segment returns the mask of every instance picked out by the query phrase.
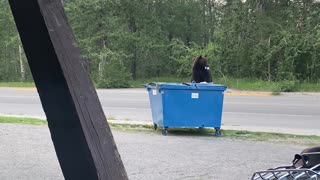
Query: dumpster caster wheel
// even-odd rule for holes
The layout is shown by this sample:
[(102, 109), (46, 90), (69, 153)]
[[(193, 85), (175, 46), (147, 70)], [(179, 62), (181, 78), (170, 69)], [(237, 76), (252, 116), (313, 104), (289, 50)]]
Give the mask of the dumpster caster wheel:
[(158, 126), (157, 128), (157, 124), (154, 123), (154, 130), (157, 130)]
[(221, 136), (221, 132), (220, 128), (215, 128), (215, 135), (216, 137), (220, 137)]
[(162, 135), (165, 136), (169, 135), (168, 134), (168, 130), (167, 129), (163, 129), (162, 131)]

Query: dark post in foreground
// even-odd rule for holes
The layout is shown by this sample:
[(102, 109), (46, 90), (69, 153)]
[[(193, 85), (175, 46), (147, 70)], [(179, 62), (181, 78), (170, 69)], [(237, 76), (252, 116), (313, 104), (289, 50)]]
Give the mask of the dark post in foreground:
[(58, 159), (66, 180), (120, 180), (127, 179), (126, 173), (114, 141), (112, 134), (108, 125), (96, 92), (88, 74), (81, 63), (80, 52), (76, 46), (74, 37), (71, 29), (68, 23), (60, 0), (9, 0), (14, 17), (27, 57), (32, 73), (48, 122), (48, 124)]

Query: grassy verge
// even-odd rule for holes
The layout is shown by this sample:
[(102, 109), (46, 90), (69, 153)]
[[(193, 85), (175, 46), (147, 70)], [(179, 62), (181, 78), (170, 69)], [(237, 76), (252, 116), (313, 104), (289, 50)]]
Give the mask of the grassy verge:
[(297, 87), (298, 91), (305, 92), (320, 92), (320, 85), (319, 81), (318, 83), (314, 83), (302, 82), (304, 83), (297, 84)]
[(240, 79), (226, 78), (223, 78), (215, 80), (215, 83), (220, 84), (226, 85), (228, 88), (240, 90), (260, 91), (273, 91), (280, 83), (264, 81), (260, 80), (250, 79)]
[[(222, 84), (226, 86), (231, 89), (243, 90), (252, 91), (265, 91), (274, 92), (275, 95), (279, 94), (279, 92), (287, 91), (290, 92), (320, 92), (320, 82), (311, 83), (309, 82), (293, 82), (289, 81), (277, 82), (271, 82), (254, 79), (246, 79), (224, 78), (215, 78), (214, 81), (215, 84)], [(142, 88), (144, 84), (152, 82), (175, 82), (179, 83), (184, 82), (190, 82), (190, 77), (181, 78), (177, 77), (160, 77), (156, 78), (138, 79), (134, 81), (130, 81), (129, 83), (132, 88)], [(0, 82), (0, 87), (35, 87), (34, 83), (29, 82), (25, 83), (17, 82)]]
[[(245, 131), (229, 130), (222, 130), (222, 136), (219, 138), (224, 138), (240, 140), (248, 141), (265, 142), (270, 142), (274, 143), (295, 145), (308, 146), (316, 146), (320, 144), (320, 136), (311, 136), (293, 135), (276, 133), (254, 132)], [(169, 129), (169, 135), (174, 136), (201, 136), (210, 137), (214, 136), (215, 132), (214, 130), (210, 129)], [(153, 126), (143, 125), (123, 125), (111, 124), (111, 127), (125, 132), (140, 133), (144, 133), (161, 135), (161, 130), (154, 131)]]
[(47, 124), (47, 122), (43, 120), (31, 118), (23, 118), (7, 117), (0, 117), (0, 123), (7, 123), (20, 124), (24, 124), (39, 125), (43, 125)]
[(0, 87), (35, 87), (35, 84), (31, 82), (0, 82)]
[[(214, 84), (222, 84), (226, 86), (231, 89), (243, 90), (252, 91), (265, 91), (274, 92), (275, 95), (279, 94), (279, 92), (320, 92), (320, 84), (319, 82), (315, 83), (304, 82), (300, 83), (288, 81), (278, 82), (271, 82), (254, 79), (245, 79), (225, 78), (218, 78), (214, 79)], [(161, 78), (139, 79), (135, 81), (130, 82), (131, 86), (135, 88), (139, 88), (144, 87), (141, 85), (151, 82), (169, 82), (167, 83), (174, 82), (190, 82), (190, 78), (167, 77), (161, 77)]]
[[(225, 78), (222, 78), (218, 79), (214, 79), (214, 83), (217, 84), (222, 84), (228, 87), (228, 88), (242, 90), (263, 91), (273, 91), (276, 87), (280, 85), (281, 83), (270, 82), (258, 80), (250, 79), (241, 79)], [(135, 81), (131, 81), (130, 83), (133, 87), (137, 88), (142, 87), (142, 84), (145, 84), (151, 82), (190, 82), (190, 78), (180, 78), (168, 77), (164, 77), (162, 78), (161, 78), (139, 79)], [(319, 90), (320, 92), (320, 87)]]
[[(222, 130), (222, 137), (219, 138), (225, 138), (241, 140), (254, 141), (269, 142), (285, 144), (291, 144), (307, 146), (314, 146), (320, 144), (320, 136), (309, 136), (293, 135), (274, 133), (252, 132), (246, 131), (226, 130)], [(109, 123), (112, 129), (120, 131), (135, 133), (141, 133), (154, 134), (161, 135), (161, 130), (154, 131), (153, 126), (145, 125), (121, 125), (117, 124)], [(169, 129), (169, 135), (176, 136), (205, 136), (210, 137), (214, 136), (214, 130), (208, 129)], [(37, 119), (27, 118), (2, 117), (1, 117), (0, 118), (0, 123), (12, 123), (19, 124), (42, 125), (46, 125), (47, 123), (46, 121)]]

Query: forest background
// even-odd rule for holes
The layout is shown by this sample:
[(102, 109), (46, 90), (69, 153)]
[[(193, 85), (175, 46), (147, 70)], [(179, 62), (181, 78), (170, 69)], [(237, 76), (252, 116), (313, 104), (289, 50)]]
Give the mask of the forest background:
[[(250, 90), (281, 91), (320, 91), (320, 2), (315, 0), (163, 0), (64, 0), (63, 2), (69, 22), (73, 29), (84, 59), (83, 63), (98, 88), (112, 88), (137, 87), (144, 83), (154, 81), (177, 82), (190, 82), (192, 61), (198, 55), (206, 56), (209, 60), (214, 82), (223, 84), (231, 88)], [(32, 86), (32, 78), (7, 0), (0, 0), (0, 81), (4, 87), (13, 82), (28, 82), (19, 84), (23, 86)]]

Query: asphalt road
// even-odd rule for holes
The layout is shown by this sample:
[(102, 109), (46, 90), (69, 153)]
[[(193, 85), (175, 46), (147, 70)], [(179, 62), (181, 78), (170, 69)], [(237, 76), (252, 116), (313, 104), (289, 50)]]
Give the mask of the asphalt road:
[[(231, 96), (225, 95), (223, 115), (222, 121), (223, 127), (241, 129), (282, 132), (286, 132), (300, 134), (313, 134), (320, 135), (320, 95), (296, 95), (274, 96)], [(151, 113), (147, 91), (143, 89), (115, 89), (110, 90), (98, 90), (99, 97), (106, 115), (110, 119), (114, 119), (152, 122)], [(42, 109), (38, 95), (34, 90), (26, 89), (4, 88), (0, 88), (0, 114), (29, 116), (34, 117), (45, 117), (44, 113)]]

